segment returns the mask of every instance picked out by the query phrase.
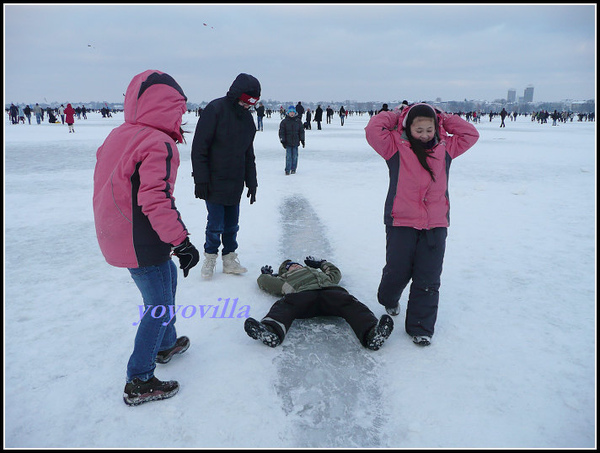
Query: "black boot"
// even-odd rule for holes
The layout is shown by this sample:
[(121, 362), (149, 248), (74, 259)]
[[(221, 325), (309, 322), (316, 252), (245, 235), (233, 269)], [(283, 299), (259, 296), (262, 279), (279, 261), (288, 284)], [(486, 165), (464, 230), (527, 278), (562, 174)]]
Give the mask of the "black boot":
[(245, 331), (251, 338), (262, 341), (266, 345), (271, 347), (275, 347), (279, 345), (281, 341), (280, 337), (276, 334), (270, 326), (263, 324), (252, 318), (248, 318), (245, 322), (244, 327)]
[(378, 350), (383, 344), (387, 338), (391, 335), (393, 328), (393, 320), (389, 315), (385, 314), (386, 315), (382, 315), (377, 325), (372, 328), (368, 333), (366, 337), (365, 346), (369, 349), (374, 350)]
[(146, 402), (170, 398), (178, 392), (179, 388), (178, 382), (174, 381), (160, 381), (157, 377), (153, 377), (147, 381), (143, 381), (135, 377), (130, 383), (127, 383), (124, 390), (123, 399), (125, 403), (130, 406), (134, 406), (142, 404)]
[(177, 339), (175, 345), (171, 348), (163, 351), (159, 351), (156, 358), (156, 363), (163, 364), (168, 363), (175, 354), (181, 354), (187, 350), (190, 345), (190, 341), (188, 337), (182, 336)]

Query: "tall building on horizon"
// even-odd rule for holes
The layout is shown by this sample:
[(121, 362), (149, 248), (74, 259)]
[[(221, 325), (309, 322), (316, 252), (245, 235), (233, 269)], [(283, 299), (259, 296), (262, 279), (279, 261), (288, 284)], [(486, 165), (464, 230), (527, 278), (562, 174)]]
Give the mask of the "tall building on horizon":
[(524, 102), (533, 102), (533, 99), (534, 89), (533, 85), (530, 85), (525, 89), (524, 94), (524, 99), (523, 97)]
[(507, 98), (507, 102), (509, 103), (513, 103), (516, 102), (516, 89), (513, 88), (508, 90)]

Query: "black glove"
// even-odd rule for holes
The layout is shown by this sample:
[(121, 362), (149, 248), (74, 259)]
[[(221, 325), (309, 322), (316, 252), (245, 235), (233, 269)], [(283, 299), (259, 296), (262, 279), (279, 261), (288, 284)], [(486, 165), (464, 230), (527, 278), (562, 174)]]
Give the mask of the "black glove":
[(312, 256), (308, 256), (304, 261), (307, 266), (310, 267), (317, 269), (320, 269), (321, 265), (327, 261), (325, 260), (321, 259), (316, 259), (316, 258)]
[(208, 197), (209, 187), (208, 183), (196, 183), (195, 186), (195, 194), (196, 198), (205, 199), (205, 201)]
[(195, 247), (189, 240), (187, 237), (181, 244), (173, 248), (173, 254), (179, 258), (180, 264), (180, 268), (183, 269), (184, 279), (188, 274), (190, 269), (196, 265), (199, 261), (199, 252)]
[(305, 142), (301, 142), (302, 144), (303, 149), (305, 146)]
[(257, 188), (256, 187), (250, 188), (250, 187), (248, 188), (247, 197), (250, 198), (250, 204), (253, 204), (256, 200), (256, 192)]
[(266, 265), (262, 267), (261, 268), (261, 274), (267, 274), (271, 275), (273, 274), (273, 270), (271, 266), (270, 265)]

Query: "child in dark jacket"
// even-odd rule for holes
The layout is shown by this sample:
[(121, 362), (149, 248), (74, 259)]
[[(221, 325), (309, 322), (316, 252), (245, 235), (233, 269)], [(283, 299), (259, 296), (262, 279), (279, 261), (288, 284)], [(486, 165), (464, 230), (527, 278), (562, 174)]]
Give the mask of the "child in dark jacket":
[(296, 108), (293, 106), (288, 106), (286, 117), (281, 121), (279, 129), (279, 137), (283, 147), (286, 149), (286, 160), (285, 173), (286, 175), (295, 174), (296, 172), (298, 160), (298, 149), (300, 142), (304, 148), (305, 144), (305, 134), (303, 125), (299, 116), (296, 112)]
[(323, 316), (338, 316), (346, 320), (363, 346), (369, 349), (378, 350), (393, 331), (393, 319), (385, 313), (379, 321), (368, 307), (359, 301), (338, 284), (341, 279), (341, 272), (336, 266), (325, 260), (319, 260), (309, 256), (305, 260), (306, 267), (289, 259), (281, 263), (278, 274), (273, 274), (272, 266), (263, 266), (257, 281), (260, 288), (268, 293), (283, 297), (276, 302), (261, 322), (249, 317), (245, 323), (245, 330), (251, 338), (260, 340), (269, 347), (276, 347), (281, 343), (294, 320)]

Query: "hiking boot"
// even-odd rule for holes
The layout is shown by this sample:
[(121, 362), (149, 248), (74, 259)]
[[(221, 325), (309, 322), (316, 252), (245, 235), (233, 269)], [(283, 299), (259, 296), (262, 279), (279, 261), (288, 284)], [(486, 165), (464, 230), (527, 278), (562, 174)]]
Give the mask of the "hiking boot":
[(201, 269), (201, 276), (204, 278), (210, 278), (213, 276), (216, 266), (217, 254), (211, 254), (204, 252), (205, 259)]
[(238, 256), (235, 252), (232, 252), (222, 256), (223, 262), (223, 272), (230, 274), (241, 274), (247, 272), (247, 269), (241, 265), (239, 261)]
[(124, 390), (123, 399), (125, 403), (130, 406), (135, 406), (147, 402), (170, 398), (174, 396), (179, 391), (179, 384), (175, 381), (160, 381), (157, 377), (153, 377), (147, 381), (143, 381), (135, 377), (130, 383), (127, 383)]
[(260, 322), (252, 318), (247, 318), (244, 324), (244, 328), (246, 332), (251, 338), (262, 341), (266, 345), (272, 347), (276, 347), (281, 343), (281, 339), (274, 331), (271, 327)]
[(175, 344), (173, 347), (163, 351), (159, 351), (156, 358), (156, 363), (162, 364), (166, 364), (171, 360), (173, 356), (177, 354), (181, 354), (187, 350), (190, 345), (190, 341), (188, 337), (182, 336), (177, 339)]
[(394, 307), (386, 307), (386, 313), (392, 316), (397, 316), (400, 312), (400, 305), (398, 304)]
[(381, 316), (381, 317), (377, 325), (372, 328), (368, 333), (366, 339), (365, 346), (369, 349), (374, 350), (378, 350), (382, 346), (385, 341), (391, 334), (393, 330), (393, 320), (389, 315), (385, 314)]
[(421, 336), (413, 336), (413, 342), (418, 345), (421, 346), (427, 346), (431, 344), (431, 342), (432, 336), (423, 335)]

